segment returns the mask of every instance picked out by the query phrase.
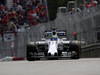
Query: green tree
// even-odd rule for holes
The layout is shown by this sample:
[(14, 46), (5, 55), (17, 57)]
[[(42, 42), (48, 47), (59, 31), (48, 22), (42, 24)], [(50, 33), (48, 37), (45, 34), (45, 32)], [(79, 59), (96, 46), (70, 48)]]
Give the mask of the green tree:
[(50, 20), (54, 20), (56, 17), (57, 10), (58, 4), (58, 0), (47, 0), (48, 9), (49, 15)]
[(70, 0), (47, 0), (48, 9), (49, 15), (50, 20), (54, 20), (56, 18), (57, 8), (63, 6), (67, 6), (67, 2)]
[[(49, 15), (50, 20), (54, 20), (56, 18), (57, 8), (63, 6), (67, 7), (67, 2), (70, 1), (76, 1), (76, 0), (47, 0), (48, 9)], [(78, 7), (80, 4), (84, 4), (82, 3), (86, 0), (77, 0), (77, 3)]]

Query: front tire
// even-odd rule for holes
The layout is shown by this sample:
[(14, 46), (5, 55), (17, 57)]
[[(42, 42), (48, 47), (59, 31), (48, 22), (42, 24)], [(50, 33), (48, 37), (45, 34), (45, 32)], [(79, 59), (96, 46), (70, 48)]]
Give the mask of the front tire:
[[(81, 54), (81, 45), (79, 41), (71, 41), (70, 46), (71, 55), (71, 59), (79, 59)], [(74, 53), (73, 54), (73, 52), (74, 52)]]
[[(34, 54), (35, 51), (36, 53), (36, 44), (34, 43), (30, 44), (28, 44), (27, 47), (26, 53), (26, 57), (28, 61), (35, 61)], [(33, 55), (32, 56), (32, 54), (33, 54)]]

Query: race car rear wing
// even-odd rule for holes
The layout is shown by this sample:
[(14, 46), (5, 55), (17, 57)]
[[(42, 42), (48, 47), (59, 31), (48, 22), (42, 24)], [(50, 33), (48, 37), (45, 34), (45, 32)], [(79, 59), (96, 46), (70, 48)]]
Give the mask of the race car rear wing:
[(45, 33), (45, 37), (51, 37), (53, 34), (53, 32), (57, 32), (55, 33), (59, 36), (66, 36), (66, 30), (55, 30), (57, 31), (46, 30)]

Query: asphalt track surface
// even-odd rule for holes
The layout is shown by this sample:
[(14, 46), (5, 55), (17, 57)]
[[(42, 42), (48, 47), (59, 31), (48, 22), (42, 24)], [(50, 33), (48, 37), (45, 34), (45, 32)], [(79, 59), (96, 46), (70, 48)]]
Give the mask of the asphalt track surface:
[(87, 59), (89, 58), (83, 58), (85, 59), (73, 60), (68, 59), (66, 60), (46, 60), (34, 61), (28, 62), (30, 61), (14, 61), (6, 62), (8, 61), (4, 62), (0, 62), (0, 75), (100, 75), (100, 58), (93, 58)]

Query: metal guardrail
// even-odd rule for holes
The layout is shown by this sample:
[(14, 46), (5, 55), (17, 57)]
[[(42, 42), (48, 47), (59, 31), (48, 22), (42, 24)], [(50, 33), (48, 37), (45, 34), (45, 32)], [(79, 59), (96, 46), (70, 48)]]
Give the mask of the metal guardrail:
[(82, 52), (89, 51), (96, 49), (100, 49), (100, 43), (96, 44), (94, 44), (88, 45), (84, 47), (82, 47)]
[(99, 58), (100, 56), (100, 43), (96, 44), (94, 44), (88, 45), (84, 47), (82, 47), (81, 56), (83, 58)]

